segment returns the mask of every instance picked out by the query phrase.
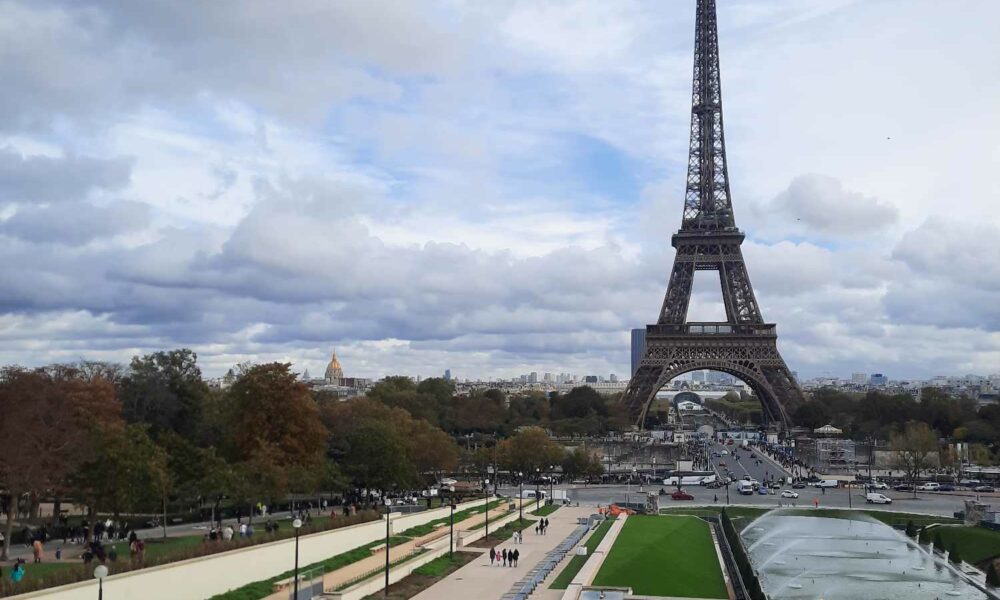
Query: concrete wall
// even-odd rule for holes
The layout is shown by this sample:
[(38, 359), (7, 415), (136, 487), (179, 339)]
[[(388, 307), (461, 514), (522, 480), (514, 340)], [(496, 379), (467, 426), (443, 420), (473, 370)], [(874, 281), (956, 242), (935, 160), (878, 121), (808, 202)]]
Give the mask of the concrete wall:
[[(105, 597), (119, 599), (168, 600), (203, 600), (249, 583), (273, 577), (294, 568), (294, 538), (279, 541), (111, 576), (104, 580)], [(365, 544), (384, 539), (386, 526), (384, 520), (371, 522), (303, 536), (299, 540), (300, 566), (318, 562)], [(42, 598), (49, 600), (92, 600), (97, 597), (97, 582), (92, 580), (15, 596), (19, 599)], [(398, 517), (394, 515), (390, 523), (395, 533), (447, 516), (451, 510), (445, 507)], [(485, 502), (481, 499), (457, 505), (457, 511), (481, 505)]]

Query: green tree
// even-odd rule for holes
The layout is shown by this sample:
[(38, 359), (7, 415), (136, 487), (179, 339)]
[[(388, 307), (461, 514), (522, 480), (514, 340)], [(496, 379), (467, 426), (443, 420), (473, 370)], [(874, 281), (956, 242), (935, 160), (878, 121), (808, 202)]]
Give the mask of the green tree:
[(127, 374), (120, 383), (120, 394), (123, 415), (129, 423), (144, 423), (148, 425), (152, 434), (157, 437), (161, 431), (171, 430), (191, 440), (196, 436), (201, 422), (203, 405), (207, 391), (200, 369), (197, 365), (197, 356), (191, 349), (178, 349), (133, 357)]
[[(909, 422), (903, 432), (891, 436), (891, 444), (894, 465), (904, 472), (908, 481), (915, 487), (917, 476), (931, 465), (930, 459), (932, 454), (938, 450), (938, 441), (934, 433), (924, 422)], [(914, 497), (916, 497), (916, 492), (914, 488)]]
[(553, 441), (545, 431), (537, 427), (529, 427), (520, 431), (516, 435), (501, 442), (499, 453), (501, 463), (512, 472), (516, 471), (532, 475), (549, 471), (551, 465), (561, 465), (566, 452), (560, 445)]
[(84, 499), (94, 512), (105, 511), (118, 515), (159, 507), (171, 484), (167, 453), (148, 436), (146, 425), (133, 424), (123, 427), (106, 427), (95, 431), (95, 455), (81, 467), (75, 480), (78, 493)]
[(568, 478), (573, 479), (579, 478), (592, 479), (600, 477), (604, 470), (598, 455), (581, 445), (568, 452), (562, 462), (562, 466), (563, 472)]
[(348, 435), (347, 444), (348, 448), (343, 465), (353, 484), (360, 489), (366, 487), (385, 491), (414, 486), (417, 482), (417, 472), (410, 453), (410, 449), (396, 428), (390, 423), (372, 420), (361, 423)]

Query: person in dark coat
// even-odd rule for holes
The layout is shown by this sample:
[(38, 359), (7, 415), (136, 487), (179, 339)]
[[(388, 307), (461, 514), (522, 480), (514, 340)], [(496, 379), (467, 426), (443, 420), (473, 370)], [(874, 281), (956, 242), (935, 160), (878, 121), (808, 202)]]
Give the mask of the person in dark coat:
[(489, 553), (490, 561), (491, 566), (492, 566), (496, 558), (497, 553), (496, 552), (495, 548), (491, 548)]

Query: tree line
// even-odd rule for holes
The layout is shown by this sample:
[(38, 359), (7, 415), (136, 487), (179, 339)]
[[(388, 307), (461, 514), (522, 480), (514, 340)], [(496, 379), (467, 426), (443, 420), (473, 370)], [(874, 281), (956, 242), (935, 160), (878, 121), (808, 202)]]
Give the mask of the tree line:
[[(610, 400), (585, 387), (563, 395), (519, 394), (506, 401), (497, 390), (458, 396), (450, 382), (435, 378), (416, 384), (404, 377), (391, 377), (375, 385), (366, 396), (344, 401), (309, 389), (285, 363), (236, 366), (225, 390), (207, 386), (192, 350), (182, 349), (135, 356), (128, 366), (91, 362), (31, 369), (14, 366), (0, 368), (0, 501), (6, 509), (5, 544), (9, 545), (16, 514), (34, 514), (41, 499), (81, 504), (92, 514), (178, 513), (238, 511), (247, 516), (257, 504), (283, 503), (292, 495), (311, 497), (336, 494), (363, 504), (366, 490), (393, 491), (418, 490), (462, 469), (479, 478), (500, 470), (529, 477), (556, 467), (567, 477), (598, 477), (602, 469), (596, 455), (581, 446), (568, 454), (539, 425), (563, 433), (603, 433), (628, 421)], [(462, 448), (455, 440), (486, 431), (475, 447)]]

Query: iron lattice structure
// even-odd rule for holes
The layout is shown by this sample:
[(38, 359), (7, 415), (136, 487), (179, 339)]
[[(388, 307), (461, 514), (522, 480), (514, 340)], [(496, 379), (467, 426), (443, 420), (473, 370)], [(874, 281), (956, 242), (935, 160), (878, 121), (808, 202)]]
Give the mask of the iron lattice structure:
[[(761, 401), (767, 421), (784, 429), (790, 424), (786, 408), (803, 400), (802, 393), (777, 349), (775, 324), (765, 324), (753, 291), (741, 249), (744, 234), (736, 227), (731, 198), (725, 148), (715, 0), (698, 0), (697, 5), (689, 159), (682, 225), (671, 241), (676, 253), (666, 293), (657, 323), (647, 326), (645, 355), (626, 389), (624, 401), (641, 429), (650, 405), (658, 391), (673, 378), (694, 370), (709, 369), (728, 373), (745, 381)], [(686, 319), (696, 270), (716, 270), (719, 274), (727, 321), (718, 323), (689, 323)]]

